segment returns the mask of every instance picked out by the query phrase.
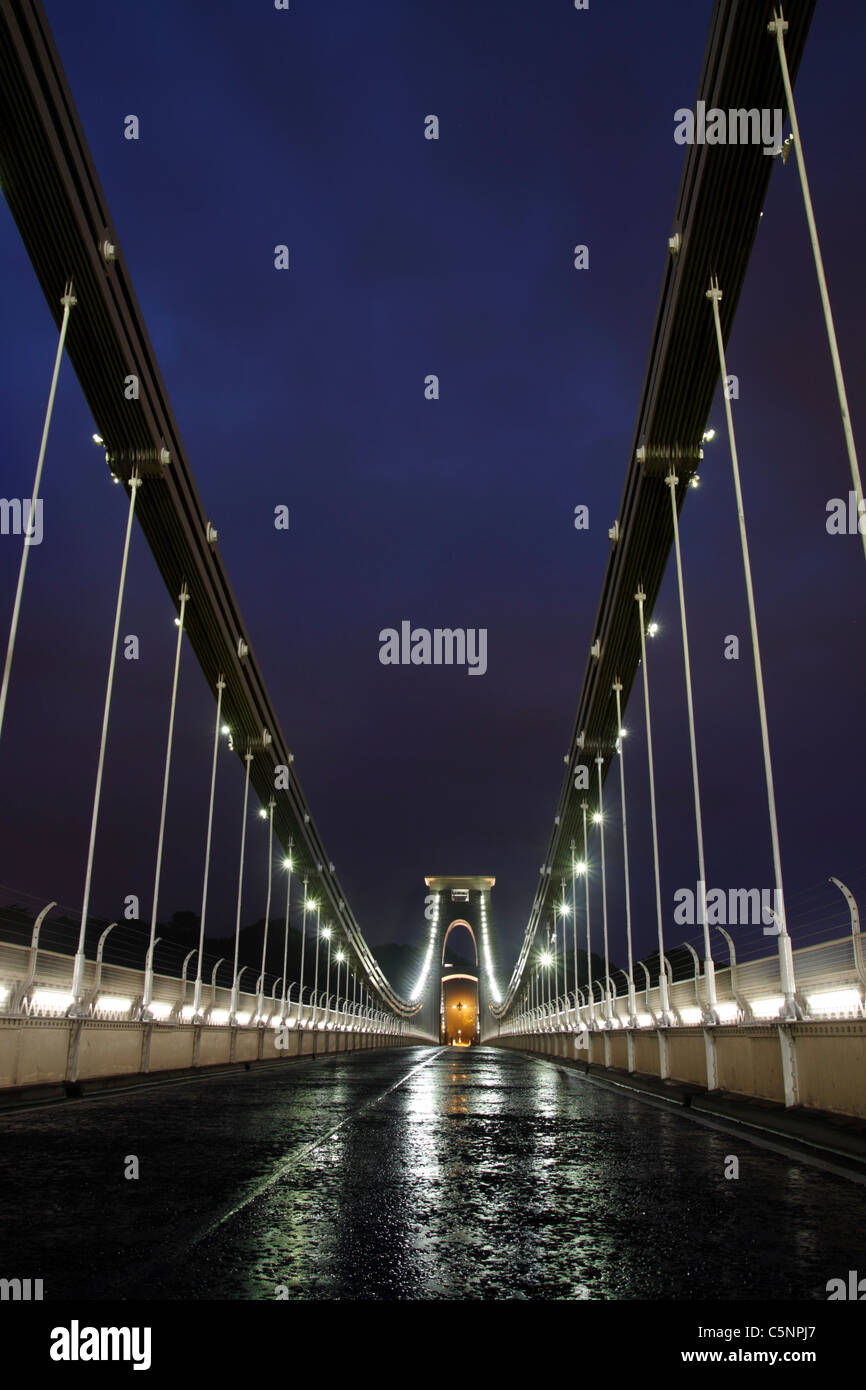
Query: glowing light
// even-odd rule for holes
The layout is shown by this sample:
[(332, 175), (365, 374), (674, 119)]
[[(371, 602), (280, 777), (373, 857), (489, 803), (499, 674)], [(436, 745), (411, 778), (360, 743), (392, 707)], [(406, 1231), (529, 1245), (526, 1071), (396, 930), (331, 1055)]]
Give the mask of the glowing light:
[(97, 433), (93, 433), (92, 438), (93, 442), (97, 445), (103, 445), (104, 443), (102, 436)]
[(316, 910), (317, 904), (314, 900), (306, 900), (304, 906), (304, 910), (308, 912)]
[(695, 474), (689, 481), (690, 487), (695, 488), (699, 487), (700, 480), (699, 475)]
[(132, 1000), (128, 998), (104, 994), (99, 996), (97, 1003), (97, 1007), (100, 1011), (123, 1012), (129, 1012), (132, 1006)]
[(851, 988), (841, 990), (822, 992), (807, 996), (807, 1001), (810, 1011), (814, 1013), (858, 1013), (861, 1007), (861, 997), (858, 990)]
[(291, 871), (293, 868), (293, 862), (290, 857), (286, 857), (283, 861), (283, 867), (287, 870)]
[(549, 966), (552, 962), (552, 956), (550, 952), (544, 952), (541, 956), (541, 964), (545, 966)]
[(173, 1005), (169, 1003), (160, 1001), (152, 1001), (149, 1007), (149, 1011), (155, 1019), (163, 1019), (169, 1017), (173, 1009)]
[(322, 934), (326, 940), (330, 940), (332, 934), (332, 930), (330, 926), (327, 926), (322, 929)]
[(226, 1009), (213, 1009), (209, 1016), (208, 1022), (212, 1024), (221, 1025), (227, 1024), (229, 1020), (229, 1011)]
[(250, 1015), (249, 1011), (244, 1013), (237, 1013), (235, 1016), (236, 1025), (242, 1026), (246, 1025), (250, 1019)]
[(260, 818), (264, 819), (268, 819), (268, 813), (264, 808), (260, 808), (258, 814)]
[(601, 823), (602, 819), (601, 813), (597, 812), (593, 815), (592, 819), (595, 824)]
[(752, 1011), (756, 1017), (777, 1017), (785, 999), (781, 996), (773, 996), (760, 999), (754, 1001), (750, 1001)]
[(657, 634), (659, 630), (659, 626), (657, 622), (651, 622), (647, 628), (647, 636), (653, 637)]
[(716, 1012), (721, 1022), (732, 1022), (736, 1021), (739, 1015), (739, 1006), (734, 1002), (725, 1002), (716, 1004)]
[(690, 1026), (700, 1023), (702, 1018), (702, 1012), (700, 1008), (695, 1007), (681, 1009), (680, 1014), (683, 1024)]
[(221, 735), (228, 735), (230, 732), (230, 727), (226, 724), (221, 725)]
[(637, 1022), (639, 1027), (647, 1027), (652, 1026), (654, 1021), (652, 1015), (648, 1013), (642, 1013), (637, 1015)]
[(711, 427), (703, 433), (702, 442), (711, 442), (715, 437), (716, 433), (715, 429)]
[(346, 958), (341, 949), (336, 955), (336, 961), (341, 964), (344, 963)]
[(34, 992), (32, 998), (34, 1006), (40, 1009), (61, 1011), (69, 1007), (74, 1001), (74, 996), (70, 993), (49, 989), (41, 989)]

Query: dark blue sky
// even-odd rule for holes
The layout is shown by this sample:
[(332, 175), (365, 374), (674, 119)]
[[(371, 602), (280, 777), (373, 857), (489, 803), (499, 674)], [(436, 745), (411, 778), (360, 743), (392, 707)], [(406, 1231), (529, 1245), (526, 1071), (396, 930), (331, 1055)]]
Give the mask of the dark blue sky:
[[(421, 939), (425, 873), (493, 873), (504, 980), (512, 969), (546, 848), (635, 420), (684, 154), (673, 138), (673, 112), (695, 96), (712, 5), (519, 3), (293, 4), (102, 3), (75, 8), (49, 0), (46, 7), (197, 480), (308, 800), (370, 943)], [(776, 168), (728, 354), (741, 386), (736, 421), (765, 667), (792, 935), (798, 945), (834, 902), (829, 873), (866, 889), (862, 830), (865, 568), (859, 539), (826, 535), (825, 504), (850, 484), (794, 161)], [(45, 542), (33, 551), (0, 766), (3, 897), (80, 905), (94, 772), (126, 505), (90, 438), (94, 426), (68, 362), (64, 364), (44, 478)], [(747, 618), (723, 411), (717, 400), (700, 489), (688, 498), (682, 524), (710, 885), (770, 887), (772, 877)], [(122, 631), (140, 636), (142, 659), (118, 665), (92, 908), (114, 917), (132, 892), (149, 916), (174, 637), (173, 610), (140, 532), (135, 535)], [(795, 92), (855, 424), (863, 439), (866, 210), (858, 138), (865, 11), (855, 2), (819, 5)], [(0, 274), (3, 286), (4, 496), (29, 496), (57, 334), (10, 215), (0, 202)], [(650, 652), (666, 911), (696, 873), (674, 572), (668, 573), (655, 616), (663, 627)], [(213, 706), (191, 651), (185, 652), (160, 913), (199, 907)], [(417, 626), (487, 628), (488, 671), (380, 665), (378, 632), (408, 619)], [(655, 935), (642, 708), (632, 701), (626, 754), (637, 951), (651, 950)], [(234, 925), (242, 767), (226, 754), (220, 764), (210, 926), (223, 933)], [(607, 839), (612, 956), (624, 958), (617, 815)], [(264, 912), (266, 842), (252, 827), (244, 921)], [(20, 549), (1, 537), (0, 574), (9, 618)], [(722, 659), (726, 634), (740, 634), (741, 661)], [(572, 246), (589, 245), (590, 269), (573, 270)], [(273, 269), (275, 244), (290, 246), (291, 270)], [(290, 507), (290, 531), (274, 531), (273, 507)], [(574, 531), (576, 504), (590, 506), (590, 531)], [(424, 400), (426, 374), (440, 376), (440, 400)], [(440, 117), (439, 142), (423, 139), (427, 114)], [(127, 114), (140, 117), (139, 141), (122, 137)]]

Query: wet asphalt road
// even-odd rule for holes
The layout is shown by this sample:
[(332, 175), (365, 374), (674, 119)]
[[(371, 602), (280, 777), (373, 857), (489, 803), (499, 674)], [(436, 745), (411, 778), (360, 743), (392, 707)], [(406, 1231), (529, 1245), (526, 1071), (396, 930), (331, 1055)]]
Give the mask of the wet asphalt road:
[[(705, 1128), (689, 1119), (594, 1085), (572, 1070), (504, 1050), (412, 1048), (343, 1056), (161, 1086), (0, 1116), (0, 1274), (45, 1279), (45, 1299), (361, 1299), (826, 1300), (826, 1280), (866, 1266), (866, 1188)], [(725, 1179), (726, 1158), (739, 1156), (739, 1179)], [(131, 1155), (138, 1159), (139, 1178), (124, 1177)]]

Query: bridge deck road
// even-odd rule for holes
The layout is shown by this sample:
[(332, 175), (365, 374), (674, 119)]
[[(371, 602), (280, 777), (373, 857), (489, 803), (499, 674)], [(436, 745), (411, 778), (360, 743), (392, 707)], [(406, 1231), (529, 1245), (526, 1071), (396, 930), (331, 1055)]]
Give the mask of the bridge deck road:
[[(773, 1299), (826, 1300), (826, 1282), (862, 1265), (866, 1187), (706, 1128), (681, 1115), (594, 1085), (573, 1070), (504, 1049), (415, 1048), (337, 1056), (138, 1089), (0, 1116), (0, 1252), (4, 1273), (44, 1278), (46, 1299), (273, 1299), (283, 1290), (293, 1299)], [(730, 1155), (739, 1157), (739, 1178), (725, 1178)]]

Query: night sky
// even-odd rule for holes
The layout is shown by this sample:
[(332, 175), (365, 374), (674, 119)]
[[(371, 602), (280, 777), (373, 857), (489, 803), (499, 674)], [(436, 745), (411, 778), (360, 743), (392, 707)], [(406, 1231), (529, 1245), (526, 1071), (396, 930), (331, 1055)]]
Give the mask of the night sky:
[[(519, 947), (551, 829), (642, 384), (685, 150), (673, 142), (674, 110), (694, 103), (712, 5), (701, 2), (572, 6), (565, 0), (444, 0), (272, 4), (152, 0), (145, 6), (45, 4), (194, 472), (307, 799), (369, 943), (421, 940), (426, 874), (490, 874), (504, 984)], [(862, 822), (865, 565), (859, 537), (826, 534), (826, 504), (851, 486), (795, 163), (776, 166), (727, 357), (741, 384), (735, 416), (766, 678), (790, 927), (795, 947), (848, 920), (829, 873), (866, 892)], [(43, 483), (45, 540), (33, 547), (0, 762), (0, 901), (80, 907), (100, 723), (127, 504), (90, 437), (95, 427), (68, 362), (63, 364)], [(773, 886), (748, 622), (723, 408), (717, 397), (699, 488), (686, 499), (682, 531), (710, 886)], [(121, 633), (140, 637), (141, 660), (118, 665), (91, 905), (98, 916), (117, 917), (132, 892), (149, 919), (175, 634), (174, 609), (140, 532), (135, 532)], [(856, 435), (864, 442), (865, 207), (860, 137), (866, 10), (855, 0), (818, 4), (795, 92)], [(4, 497), (29, 496), (58, 336), (7, 206), (0, 201)], [(654, 616), (662, 628), (649, 651), (667, 931), (671, 945), (697, 932), (672, 926), (673, 891), (697, 879), (675, 572), (671, 563)], [(190, 649), (184, 652), (159, 917), (200, 905), (214, 704)], [(656, 931), (640, 682), (624, 719), (636, 953), (652, 950)], [(378, 633), (407, 619), (416, 627), (487, 628), (488, 670), (380, 665)], [(219, 769), (209, 933), (233, 929), (243, 780), (241, 763), (224, 751)], [(616, 779), (608, 780), (611, 956), (625, 958)], [(267, 844), (259, 822), (250, 824), (244, 922), (264, 913)], [(0, 536), (4, 644), (21, 541)], [(740, 635), (741, 660), (723, 659), (725, 635)], [(573, 269), (574, 244), (589, 245), (589, 270)], [(274, 246), (289, 245), (290, 270), (274, 269)], [(123, 139), (126, 115), (139, 116), (139, 141)], [(276, 505), (290, 507), (289, 531), (273, 528)], [(589, 531), (573, 528), (576, 505), (589, 505)], [(427, 115), (439, 116), (439, 141), (423, 138)], [(424, 399), (428, 374), (439, 375), (440, 399)]]

